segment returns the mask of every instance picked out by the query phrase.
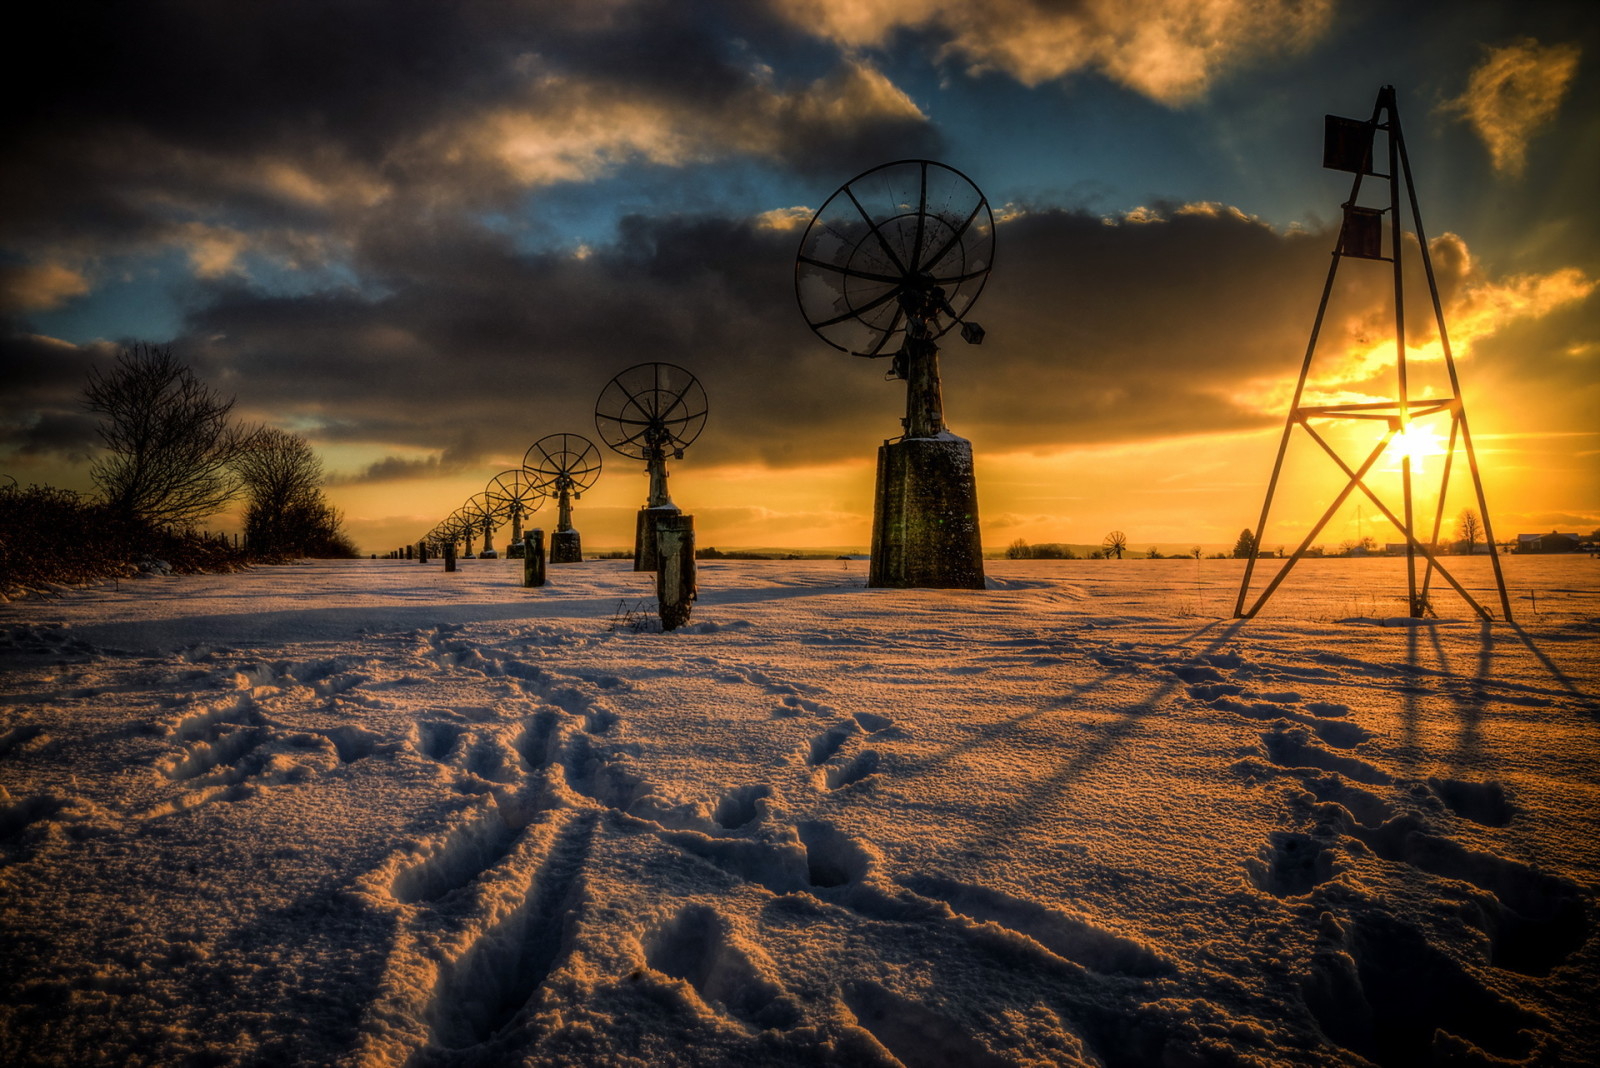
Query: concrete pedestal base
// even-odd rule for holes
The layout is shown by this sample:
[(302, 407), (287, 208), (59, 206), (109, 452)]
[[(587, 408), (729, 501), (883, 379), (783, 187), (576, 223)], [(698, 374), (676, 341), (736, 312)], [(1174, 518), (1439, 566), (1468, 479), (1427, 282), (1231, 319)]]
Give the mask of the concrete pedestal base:
[(633, 571), (658, 571), (659, 557), (657, 545), (657, 522), (659, 518), (680, 515), (682, 510), (671, 504), (662, 506), (641, 508), (637, 516), (634, 562)]
[(880, 446), (868, 586), (882, 588), (934, 588), (979, 589), (985, 588), (971, 442), (948, 433), (938, 437), (905, 439)]
[(550, 564), (582, 562), (581, 537), (577, 530), (559, 530), (552, 533), (550, 540), (549, 559)]

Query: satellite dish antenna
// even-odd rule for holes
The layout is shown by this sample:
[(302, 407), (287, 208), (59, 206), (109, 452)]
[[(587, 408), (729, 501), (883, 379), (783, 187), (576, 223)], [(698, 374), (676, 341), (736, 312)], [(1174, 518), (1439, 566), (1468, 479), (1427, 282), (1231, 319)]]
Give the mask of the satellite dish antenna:
[(485, 497), (511, 521), (511, 532), (507, 552), (508, 558), (522, 558), (522, 519), (536, 512), (541, 505), (545, 492), (524, 468), (514, 468), (500, 473), (490, 480), (484, 491)]
[(693, 374), (676, 365), (656, 362), (636, 365), (618, 374), (603, 389), (596, 404), (595, 421), (600, 437), (612, 450), (631, 458), (644, 460), (650, 481), (648, 502), (639, 514), (635, 548), (635, 570), (652, 571), (657, 569), (654, 513), (679, 513), (667, 490), (666, 457), (683, 458), (685, 448), (698, 438), (705, 424), (708, 407), (704, 391)]
[(966, 175), (935, 161), (912, 159), (883, 164), (850, 180), (823, 203), (802, 236), (796, 264), (796, 293), (803, 317), (820, 338), (835, 348), (867, 358), (892, 357), (890, 376), (908, 382), (903, 437), (881, 448), (869, 586), (983, 588), (983, 578), (970, 443), (949, 434), (944, 422), (936, 340), (960, 324), (960, 336), (970, 344), (982, 343), (984, 328), (967, 318), (986, 281), (993, 260), (994, 222), (986, 197)]
[[(480, 492), (469, 498), (459, 511), (474, 534), (481, 532), (483, 539), (483, 549), (478, 555), (484, 558), (496, 558), (498, 554), (493, 546), (493, 534), (497, 525), (508, 515), (484, 493)], [(472, 558), (472, 536), (469, 535), (465, 558)]]
[(464, 543), (465, 552), (464, 556), (471, 556), (473, 552), (475, 529), (471, 521), (458, 509), (450, 514), (436, 529), (440, 539), (439, 549), (442, 551), (451, 546)]
[(536, 486), (538, 493), (554, 495), (558, 503), (557, 528), (551, 539), (549, 558), (551, 563), (582, 562), (580, 533), (572, 527), (572, 501), (581, 497), (582, 492), (593, 486), (600, 474), (602, 465), (598, 447), (588, 439), (578, 434), (558, 433), (539, 438), (527, 451), (523, 460), (523, 470)]

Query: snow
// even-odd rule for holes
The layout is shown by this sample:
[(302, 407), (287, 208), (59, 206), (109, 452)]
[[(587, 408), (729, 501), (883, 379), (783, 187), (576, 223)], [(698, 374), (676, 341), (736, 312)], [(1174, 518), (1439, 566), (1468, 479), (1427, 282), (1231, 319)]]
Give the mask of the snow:
[[(649, 627), (654, 578), (613, 561), (551, 566), (546, 588), (522, 589), (520, 561), (309, 563), (220, 576), (157, 575), (0, 607), (0, 1058), (9, 1064), (1141, 1065), (1590, 1064), (1599, 1060), (1597, 640), (1600, 612), (1594, 559), (1514, 557), (1505, 561), (1518, 622), (1483, 624), (1445, 589), (1438, 620), (1404, 620), (1403, 560), (1305, 561), (1255, 621), (1229, 619), (1240, 568), (1234, 561), (990, 561), (988, 591), (866, 590), (860, 561), (702, 561), (692, 623), (672, 633)], [(1475, 593), (1491, 585), (1487, 560), (1451, 561)]]

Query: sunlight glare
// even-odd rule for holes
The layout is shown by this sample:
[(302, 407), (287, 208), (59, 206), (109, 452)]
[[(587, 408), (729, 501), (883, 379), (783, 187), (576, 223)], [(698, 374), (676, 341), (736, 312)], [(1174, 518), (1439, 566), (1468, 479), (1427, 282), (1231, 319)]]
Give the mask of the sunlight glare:
[(1395, 434), (1388, 447), (1387, 453), (1396, 460), (1408, 457), (1413, 460), (1413, 470), (1417, 473), (1424, 473), (1423, 460), (1428, 457), (1444, 456), (1446, 450), (1443, 446), (1443, 440), (1436, 429), (1430, 425), (1413, 422), (1405, 430)]

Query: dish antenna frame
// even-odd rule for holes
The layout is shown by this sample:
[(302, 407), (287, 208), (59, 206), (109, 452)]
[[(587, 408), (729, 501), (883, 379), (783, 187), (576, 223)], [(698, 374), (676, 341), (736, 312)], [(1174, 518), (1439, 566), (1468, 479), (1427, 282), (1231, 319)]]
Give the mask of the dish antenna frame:
[(937, 340), (959, 324), (962, 340), (975, 345), (984, 341), (985, 329), (967, 317), (985, 285), (993, 263), (994, 221), (986, 197), (966, 175), (935, 160), (905, 159), (873, 167), (844, 184), (822, 204), (803, 233), (796, 259), (796, 298), (808, 327), (833, 348), (867, 358), (892, 357), (889, 378), (906, 381), (906, 410), (899, 439), (886, 439), (879, 450), (868, 586), (900, 588), (985, 588), (971, 443), (950, 433), (945, 423)]
[(581, 536), (572, 523), (572, 503), (596, 483), (603, 467), (598, 446), (582, 435), (563, 432), (545, 435), (528, 448), (523, 459), (523, 470), (535, 484), (542, 495), (555, 496), (558, 506), (557, 527), (550, 538), (549, 563), (582, 562)]
[(599, 437), (610, 449), (630, 458), (644, 460), (650, 481), (648, 500), (637, 516), (634, 556), (634, 571), (655, 571), (658, 567), (656, 519), (682, 512), (669, 496), (666, 462), (668, 454), (679, 460), (703, 430), (709, 409), (705, 394), (696, 376), (678, 365), (648, 361), (623, 370), (606, 383), (597, 399), (594, 416)]

